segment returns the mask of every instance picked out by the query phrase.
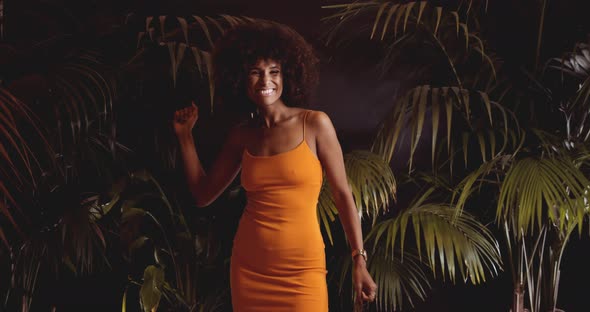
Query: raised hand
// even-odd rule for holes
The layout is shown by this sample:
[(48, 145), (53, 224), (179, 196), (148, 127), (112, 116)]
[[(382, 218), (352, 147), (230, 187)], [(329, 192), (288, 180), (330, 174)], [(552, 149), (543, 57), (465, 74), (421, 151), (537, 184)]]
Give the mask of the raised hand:
[(178, 137), (191, 135), (193, 127), (198, 119), (198, 108), (193, 102), (191, 106), (175, 111), (174, 116), (173, 124), (175, 133)]

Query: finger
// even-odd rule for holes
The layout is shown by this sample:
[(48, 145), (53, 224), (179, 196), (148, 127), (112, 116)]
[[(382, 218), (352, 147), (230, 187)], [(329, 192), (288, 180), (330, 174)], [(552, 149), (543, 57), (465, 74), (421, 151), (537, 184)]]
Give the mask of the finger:
[(372, 292), (368, 294), (368, 301), (371, 302), (375, 301), (376, 297), (376, 293), (374, 292)]
[(191, 106), (198, 109), (198, 108), (194, 102), (195, 101), (190, 102), (192, 103)]
[(174, 120), (177, 122), (181, 122), (182, 120), (182, 115), (181, 111), (176, 111), (174, 116)]
[(376, 291), (375, 289), (371, 287), (371, 288), (367, 290), (363, 290), (363, 300), (366, 301), (371, 301), (371, 302), (375, 300), (376, 296)]
[(362, 304), (364, 300), (363, 299), (364, 295), (361, 287), (360, 287), (355, 290), (355, 292), (356, 296), (355, 301), (360, 304)]
[(189, 118), (195, 116), (196, 114), (196, 108), (191, 106), (187, 108), (187, 114)]
[(370, 301), (371, 297), (372, 297), (371, 295), (364, 292), (362, 292), (362, 301)]

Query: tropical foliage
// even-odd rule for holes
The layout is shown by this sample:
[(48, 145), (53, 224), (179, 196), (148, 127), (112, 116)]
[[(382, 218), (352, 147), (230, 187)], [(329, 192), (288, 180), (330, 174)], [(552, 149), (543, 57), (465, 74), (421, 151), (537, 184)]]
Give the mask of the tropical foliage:
[[(4, 2), (0, 0), (0, 233), (0, 276), (10, 276), (0, 280), (1, 308), (7, 310), (50, 309), (64, 303), (38, 295), (62, 282), (109, 272), (124, 272), (116, 277), (116, 309), (152, 311), (224, 311), (229, 308), (228, 267), (233, 233), (245, 197), (237, 182), (210, 208), (194, 211), (177, 164), (176, 146), (167, 116), (192, 100), (206, 107), (198, 129), (199, 147), (206, 165), (215, 154), (227, 122), (216, 112), (210, 55), (212, 44), (227, 28), (256, 19), (226, 15), (153, 15), (137, 12), (99, 21), (94, 11), (66, 12), (50, 0), (32, 9), (6, 11), (23, 13), (22, 18), (5, 19)], [(380, 42), (381, 52), (377, 65), (383, 78), (402, 68), (406, 87), (380, 125), (370, 150), (346, 151), (345, 162), (350, 185), (363, 225), (370, 254), (369, 268), (379, 286), (375, 310), (403, 309), (427, 298), (433, 279), (482, 283), (502, 270), (501, 249), (512, 269), (515, 288), (528, 297), (528, 308), (536, 312), (556, 306), (561, 256), (570, 236), (585, 223), (587, 211), (588, 110), (590, 56), (587, 43), (581, 43), (570, 53), (543, 62), (540, 50), (546, 1), (541, 1), (539, 39), (529, 68), (510, 69), (485, 39), (486, 25), (482, 18), (493, 2), (460, 0), (439, 5), (433, 2), (372, 1), (326, 6), (326, 42), (342, 49), (360, 39)], [(340, 228), (328, 184), (323, 185), (317, 212), (329, 246), (330, 288), (351, 294), (349, 257)], [(27, 20), (51, 34), (10, 33), (20, 27), (7, 22)], [(392, 171), (391, 164), (404, 148), (408, 151), (408, 173)], [(350, 296), (331, 296), (331, 305), (350, 308)], [(55, 14), (54, 20), (35, 19), (41, 11)], [(493, 198), (493, 206), (482, 204), (476, 197)], [(415, 157), (426, 151), (430, 161), (422, 162)], [(506, 235), (502, 245), (497, 242), (498, 233)], [(546, 119), (542, 108), (554, 112)]]
[[(138, 36), (133, 25), (137, 15), (131, 14), (112, 27), (92, 29), (94, 20), (75, 16), (69, 21), (60, 20), (64, 16), (56, 16), (56, 21), (81, 27), (54, 30), (50, 38), (18, 38), (28, 46), (13, 47), (7, 42), (2, 45), (3, 54), (0, 93), (1, 212), (0, 225), (2, 276), (9, 277), (1, 279), (2, 310), (50, 309), (63, 304), (59, 298), (48, 299), (37, 295), (41, 289), (59, 294), (60, 287), (48, 288), (52, 284), (60, 285), (78, 278), (96, 276), (102, 272), (127, 271), (130, 280), (127, 287), (120, 289), (124, 310), (140, 306), (147, 311), (159, 306), (163, 309), (212, 311), (228, 301), (227, 282), (220, 287), (204, 287), (206, 278), (197, 285), (197, 276), (225, 272), (226, 266), (221, 246), (216, 246), (209, 215), (190, 215), (189, 221), (198, 223), (200, 229), (192, 229), (180, 207), (187, 207), (186, 195), (181, 187), (170, 187), (178, 192), (165, 191), (147, 171), (155, 172), (168, 187), (182, 180), (175, 173), (175, 152), (168, 119), (160, 117), (175, 110), (166, 106), (165, 96), (180, 100), (177, 75), (188, 40), (180, 44), (170, 40), (175, 34), (164, 30), (165, 16), (157, 19), (161, 24), (159, 35), (155, 34), (151, 16), (145, 18), (145, 31)], [(209, 85), (210, 62), (207, 53), (193, 46), (194, 62), (184, 65), (200, 77), (196, 81)], [(202, 25), (209, 35), (209, 25), (230, 24), (241, 19), (223, 15)], [(191, 25), (178, 18), (186, 39), (188, 29), (205, 19), (194, 15)], [(55, 13), (59, 4), (47, 3), (37, 9)], [(169, 58), (158, 59), (163, 46)], [(127, 298), (138, 298), (129, 307)], [(118, 44), (117, 54), (110, 49)], [(96, 41), (88, 40), (87, 36), (95, 36)], [(202, 93), (210, 97), (205, 86)]]
[[(388, 161), (405, 146), (410, 149), (408, 167), (410, 174), (425, 176), (426, 185), (439, 188), (442, 194), (430, 206), (451, 208), (451, 224), (460, 224), (462, 216), (468, 212), (479, 215), (481, 222), (493, 221), (506, 236), (502, 246), (511, 269), (516, 296), (513, 311), (524, 311), (526, 295), (527, 308), (533, 311), (556, 310), (561, 258), (569, 237), (576, 228), (580, 232), (587, 219), (587, 190), (589, 186), (586, 165), (587, 153), (588, 47), (585, 43), (576, 44), (573, 52), (543, 60), (542, 41), (544, 37), (545, 18), (550, 1), (539, 1), (536, 33), (528, 35), (537, 39), (526, 67), (512, 68), (483, 36), (495, 30), (486, 28), (486, 12), (494, 3), (473, 0), (437, 4), (424, 1), (362, 1), (326, 6), (335, 13), (324, 17), (331, 27), (325, 39), (336, 44), (344, 44), (367, 38), (380, 42), (383, 51), (377, 65), (384, 77), (400, 71), (411, 80), (405, 93), (395, 100), (376, 137), (372, 150)], [(417, 150), (431, 152), (431, 169), (425, 172), (426, 165), (417, 166), (414, 161)], [(491, 198), (492, 205), (488, 205), (477, 198)], [(409, 146), (400, 141), (400, 137), (409, 138)], [(489, 218), (488, 210), (495, 210), (493, 218)], [(409, 205), (404, 210), (411, 211), (415, 205)], [(404, 71), (408, 62), (412, 68)], [(397, 219), (388, 223), (399, 224)]]

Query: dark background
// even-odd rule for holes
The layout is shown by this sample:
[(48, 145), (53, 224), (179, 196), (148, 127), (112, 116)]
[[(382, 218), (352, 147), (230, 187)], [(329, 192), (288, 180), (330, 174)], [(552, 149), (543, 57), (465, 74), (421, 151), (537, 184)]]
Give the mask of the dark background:
[[(403, 73), (394, 73), (385, 79), (378, 79), (373, 70), (374, 58), (378, 53), (378, 47), (369, 41), (342, 49), (327, 48), (319, 38), (323, 27), (319, 19), (328, 13), (320, 5), (338, 2), (309, 0), (287, 1), (253, 0), (246, 1), (232, 0), (203, 0), (193, 3), (181, 0), (157, 1), (83, 1), (63, 0), (63, 10), (46, 10), (43, 15), (38, 15), (38, 10), (29, 10), (31, 5), (42, 5), (43, 1), (18, 0), (5, 2), (5, 13), (7, 17), (7, 40), (17, 42), (22, 38), (41, 37), (76, 25), (60, 24), (59, 16), (68, 21), (74, 16), (94, 19), (96, 27), (107, 25), (130, 12), (152, 15), (213, 15), (222, 13), (263, 18), (278, 21), (292, 26), (312, 43), (322, 58), (320, 87), (312, 108), (325, 111), (330, 115), (338, 132), (344, 151), (369, 147), (380, 119), (392, 106), (394, 97), (404, 88)], [(492, 28), (486, 36), (499, 54), (507, 63), (528, 65), (532, 60), (536, 39), (534, 30), (537, 26), (536, 15), (529, 10), (537, 7), (538, 0), (492, 0), (486, 21)], [(414, 311), (508, 311), (512, 298), (512, 285), (509, 271), (504, 273), (480, 286), (435, 282), (433, 290), (426, 302), (419, 303)], [(544, 56), (559, 56), (563, 51), (572, 50), (573, 42), (584, 41), (590, 30), (590, 1), (578, 0), (549, 1), (543, 47)], [(580, 238), (573, 237), (563, 259), (559, 307), (569, 312), (589, 311), (587, 300), (590, 276), (587, 228)], [(117, 280), (108, 273), (51, 287), (39, 295), (55, 299), (61, 296), (85, 302), (105, 303), (112, 301), (114, 311), (120, 309), (121, 290), (125, 281)], [(9, 19), (13, 10), (18, 11), (28, 18), (27, 23)], [(404, 167), (405, 163), (394, 163), (394, 169)], [(53, 21), (53, 27), (47, 27), (46, 21)], [(330, 62), (327, 57), (337, 55)]]

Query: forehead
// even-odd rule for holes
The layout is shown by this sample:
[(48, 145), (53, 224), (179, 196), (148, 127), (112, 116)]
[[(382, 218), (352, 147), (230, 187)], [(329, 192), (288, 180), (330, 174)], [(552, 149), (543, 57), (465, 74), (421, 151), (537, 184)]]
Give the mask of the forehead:
[(249, 67), (254, 68), (272, 68), (274, 67), (279, 68), (281, 67), (280, 62), (270, 58), (262, 59), (263, 58), (259, 59), (249, 66)]

